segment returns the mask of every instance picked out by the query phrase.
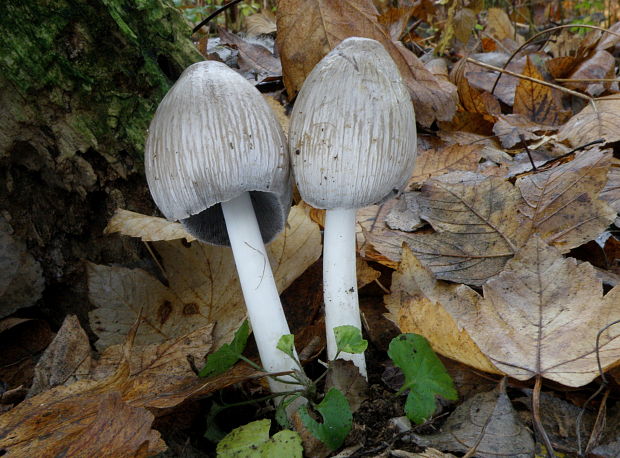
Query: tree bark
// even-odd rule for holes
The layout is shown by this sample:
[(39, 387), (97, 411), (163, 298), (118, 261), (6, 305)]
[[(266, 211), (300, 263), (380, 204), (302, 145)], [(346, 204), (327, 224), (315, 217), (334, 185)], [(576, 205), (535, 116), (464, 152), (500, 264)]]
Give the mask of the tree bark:
[(1, 228), (10, 225), (11, 237), (23, 244), (39, 264), (44, 283), (41, 297), (33, 291), (33, 308), (22, 310), (17, 314), (43, 315), (58, 327), (67, 312), (77, 313), (86, 325), (88, 308), (85, 262), (139, 264), (143, 249), (138, 242), (102, 234), (103, 229), (116, 208), (121, 207), (150, 214), (155, 212), (143, 174), (143, 147), (147, 127), (160, 100), (185, 67), (202, 58), (190, 40), (191, 29), (169, 0), (3, 0), (0, 4), (0, 220)]

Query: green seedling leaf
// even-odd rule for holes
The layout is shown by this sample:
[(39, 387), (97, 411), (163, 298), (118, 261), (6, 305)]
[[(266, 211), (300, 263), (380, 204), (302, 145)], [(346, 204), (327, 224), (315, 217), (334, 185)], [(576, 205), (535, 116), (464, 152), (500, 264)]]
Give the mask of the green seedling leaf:
[(367, 349), (368, 343), (365, 339), (362, 338), (361, 330), (354, 326), (351, 325), (337, 326), (333, 329), (335, 337), (338, 352), (339, 351), (349, 353), (362, 353)]
[(249, 324), (246, 319), (237, 331), (231, 343), (222, 345), (218, 350), (209, 355), (205, 367), (197, 374), (201, 377), (209, 377), (218, 375), (223, 373), (230, 369), (238, 360), (246, 346), (249, 335)]
[(295, 458), (301, 458), (303, 454), (303, 450), (300, 436), (295, 432), (288, 430), (280, 431), (270, 438), (269, 431), (271, 424), (269, 419), (255, 421), (235, 429), (220, 441), (217, 446), (217, 458), (237, 458), (241, 457), (248, 458), (276, 458), (284, 456)]
[(290, 334), (286, 335), (283, 335), (279, 340), (277, 345), (277, 349), (285, 353), (294, 360), (296, 359), (294, 353), (294, 335)]
[(418, 424), (424, 423), (434, 412), (436, 408), (436, 395), (440, 395), (449, 400), (455, 400), (459, 397), (452, 381), (445, 368), (424, 337), (416, 334), (402, 334), (393, 339), (389, 346), (388, 354), (396, 366), (401, 369), (405, 377), (405, 382), (399, 392), (410, 390), (405, 403), (405, 412), (408, 418)]
[(315, 409), (319, 412), (323, 419), (322, 423), (317, 422), (314, 418), (311, 417), (305, 404), (299, 408), (299, 414), (304, 425), (310, 432), (332, 450), (336, 450), (341, 446), (352, 427), (352, 414), (346, 397), (337, 389), (331, 388), (320, 404), (316, 405)]

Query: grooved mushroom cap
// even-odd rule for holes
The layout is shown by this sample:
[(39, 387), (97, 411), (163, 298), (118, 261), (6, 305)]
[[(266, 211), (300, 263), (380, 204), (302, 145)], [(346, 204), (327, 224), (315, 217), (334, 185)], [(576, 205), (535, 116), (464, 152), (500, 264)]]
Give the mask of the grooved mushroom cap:
[(149, 188), (158, 207), (168, 219), (179, 220), (192, 235), (205, 242), (218, 245), (230, 245), (220, 203), (231, 200), (246, 191), (250, 193), (263, 239), (267, 244), (284, 228), (291, 204), (292, 185), (285, 137), (273, 113), (258, 91), (240, 75), (222, 63), (211, 61), (195, 63), (186, 69), (161, 102), (150, 125), (145, 152), (145, 168)]
[(314, 207), (326, 209), (343, 208), (351, 209), (379, 203), (397, 194), (405, 185), (413, 170), (416, 154), (415, 116), (409, 93), (394, 62), (380, 43), (374, 40), (354, 37), (344, 40), (320, 61), (308, 76), (299, 93), (291, 117), (289, 136), (289, 149), (296, 182), (302, 198)]

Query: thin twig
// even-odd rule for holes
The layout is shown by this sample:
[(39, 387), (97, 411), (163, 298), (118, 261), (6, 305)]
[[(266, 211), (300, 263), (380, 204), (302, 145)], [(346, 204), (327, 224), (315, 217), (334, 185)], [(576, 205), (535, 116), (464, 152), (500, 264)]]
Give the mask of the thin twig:
[(521, 142), (525, 149), (532, 166), (532, 170), (536, 172), (537, 168), (535, 164), (529, 148), (527, 144), (523, 135), (519, 134)]
[(555, 84), (542, 80), (531, 77), (507, 70), (503, 68), (484, 63), (471, 58), (467, 58), (466, 60), (471, 63), (479, 66), (485, 68), (492, 70), (522, 79), (526, 80), (546, 86), (566, 93), (585, 100), (589, 102), (593, 102), (593, 99), (591, 97)]
[(620, 79), (612, 78), (580, 78), (576, 79), (572, 78), (555, 78), (555, 81), (559, 82), (578, 83), (584, 83), (607, 82), (620, 82)]

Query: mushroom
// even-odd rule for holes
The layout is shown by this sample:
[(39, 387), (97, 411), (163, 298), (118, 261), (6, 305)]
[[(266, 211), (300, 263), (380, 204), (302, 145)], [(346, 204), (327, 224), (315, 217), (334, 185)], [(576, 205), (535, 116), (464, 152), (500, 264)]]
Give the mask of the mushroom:
[[(179, 220), (190, 234), (205, 243), (231, 246), (250, 320), (263, 367), (270, 372), (281, 372), (296, 369), (295, 361), (275, 348), (281, 335), (290, 334), (264, 244), (270, 241), (284, 228), (291, 204), (292, 184), (286, 140), (278, 121), (258, 91), (240, 75), (222, 63), (207, 61), (197, 63), (187, 68), (161, 102), (150, 125), (145, 154), (145, 167), (148, 184), (154, 200), (161, 211), (169, 220)], [(272, 391), (287, 391), (287, 386), (270, 379)]]
[[(378, 41), (354, 37), (343, 41), (321, 60), (308, 76), (299, 93), (292, 112), (289, 133), (289, 147), (294, 176), (302, 198), (312, 206), (326, 210), (324, 235), (323, 272), (328, 358), (333, 360), (337, 352), (333, 328), (344, 325), (352, 325), (361, 330), (355, 264), (355, 216), (358, 208), (383, 202), (399, 193), (411, 175), (415, 163), (416, 149), (415, 115), (409, 93), (391, 57)], [(364, 354), (342, 354), (341, 358), (351, 360), (366, 378)]]

